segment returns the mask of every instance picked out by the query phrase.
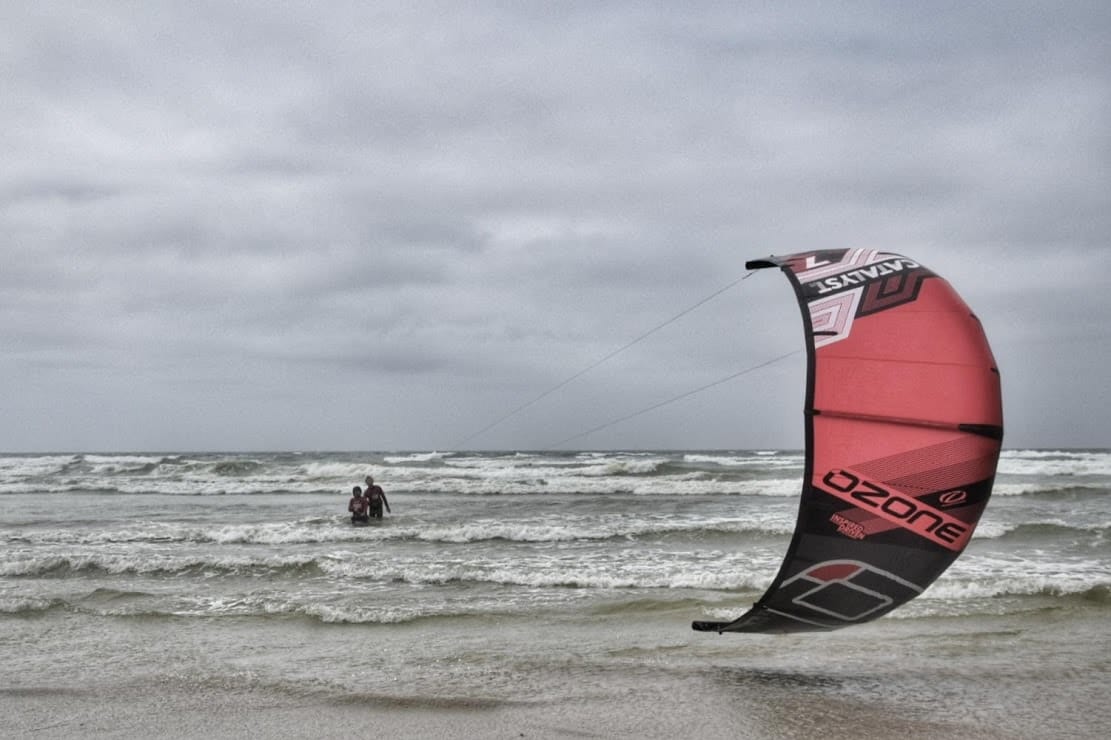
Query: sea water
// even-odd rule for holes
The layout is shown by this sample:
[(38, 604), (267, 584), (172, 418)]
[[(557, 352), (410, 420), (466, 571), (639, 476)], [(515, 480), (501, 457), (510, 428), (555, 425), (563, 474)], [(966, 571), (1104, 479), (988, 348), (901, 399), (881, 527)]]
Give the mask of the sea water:
[[(981, 735), (987, 737), (1102, 737), (1111, 720), (1111, 452), (1104, 450), (1008, 450), (1003, 453), (993, 497), (966, 553), (918, 599), (873, 623), (833, 633), (779, 636), (694, 633), (692, 619), (728, 620), (743, 613), (772, 581), (786, 550), (796, 518), (803, 463), (798, 451), (760, 451), (0, 455), (0, 652), (5, 674), (0, 706), (25, 692), (166, 685), (259, 691), (282, 697), (358, 697), (390, 702), (437, 702), (462, 706), (563, 705), (619, 714), (630, 702), (670, 708), (652, 720), (610, 727), (619, 733), (673, 735), (667, 716), (694, 732), (699, 716), (749, 737)], [(351, 527), (345, 509), (351, 491), (369, 473), (386, 491), (393, 513), (367, 527)]]

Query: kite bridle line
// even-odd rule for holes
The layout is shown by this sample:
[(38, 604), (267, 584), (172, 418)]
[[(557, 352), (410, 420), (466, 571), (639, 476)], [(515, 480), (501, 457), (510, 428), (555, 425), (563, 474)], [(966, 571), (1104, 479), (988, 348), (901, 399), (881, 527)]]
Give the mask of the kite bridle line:
[(733, 373), (724, 377), (626, 415), (566, 438), (543, 448), (545, 450), (551, 450), (572, 441), (589, 435), (699, 393), (760, 369), (770, 366), (792, 356), (799, 354), (802, 350), (797, 349)]
[[(750, 270), (739, 278), (718, 289), (628, 342), (522, 404), (457, 442), (451, 449), (460, 450), (464, 445), (528, 408), (659, 331), (663, 329), (749, 278), (758, 271)], [(721, 383), (757, 368), (750, 368), (713, 383), (652, 407), (658, 407)], [(563, 441), (568, 441), (590, 433), (586, 432)], [(628, 418), (644, 413), (650, 408), (632, 415)], [(606, 425), (617, 424), (619, 420)]]

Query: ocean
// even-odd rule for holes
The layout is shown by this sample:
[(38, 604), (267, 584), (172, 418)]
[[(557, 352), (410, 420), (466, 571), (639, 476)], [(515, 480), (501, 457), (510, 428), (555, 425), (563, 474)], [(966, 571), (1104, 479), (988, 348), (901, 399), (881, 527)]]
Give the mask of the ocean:
[[(695, 633), (690, 621), (738, 617), (763, 593), (779, 567), (795, 523), (803, 464), (800, 451), (646, 451), (640, 452), (0, 454), (0, 735), (15, 737), (141, 736), (142, 720), (127, 713), (122, 696), (149, 708), (168, 695), (170, 712), (245, 705), (337, 707), (337, 711), (446, 712), (510, 717), (528, 737), (1105, 737), (1111, 715), (1111, 450), (1004, 450), (992, 499), (968, 549), (925, 594), (879, 621), (839, 631), (785, 636)], [(386, 491), (393, 513), (367, 527), (351, 527), (346, 512), (350, 489), (370, 473)], [(170, 736), (202, 735), (170, 723)]]

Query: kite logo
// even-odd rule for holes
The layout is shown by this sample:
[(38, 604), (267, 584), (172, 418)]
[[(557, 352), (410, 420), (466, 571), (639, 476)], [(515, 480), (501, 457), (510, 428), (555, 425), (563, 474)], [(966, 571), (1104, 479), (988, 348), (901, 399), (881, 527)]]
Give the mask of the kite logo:
[(884, 280), (903, 272), (921, 267), (916, 261), (905, 258), (894, 258), (817, 280), (806, 285), (808, 292), (818, 296), (822, 296), (838, 291), (851, 289), (880, 280)]
[(843, 469), (835, 469), (826, 473), (821, 480), (827, 492), (862, 509), (871, 511), (879, 517), (908, 530), (947, 549), (961, 551), (971, 536), (971, 529), (969, 525), (923, 502), (890, 490)]
[[(791, 600), (793, 604), (807, 609), (819, 618), (830, 618), (844, 624), (867, 620), (920, 593), (921, 588), (893, 573), (861, 561), (848, 559), (819, 562), (783, 582), (782, 587), (794, 594)], [(806, 622), (810, 620), (798, 615), (779, 612), (785, 616)]]
[(963, 490), (954, 490), (942, 494), (939, 498), (939, 504), (943, 507), (950, 507), (959, 505), (965, 503), (967, 499), (967, 493)]

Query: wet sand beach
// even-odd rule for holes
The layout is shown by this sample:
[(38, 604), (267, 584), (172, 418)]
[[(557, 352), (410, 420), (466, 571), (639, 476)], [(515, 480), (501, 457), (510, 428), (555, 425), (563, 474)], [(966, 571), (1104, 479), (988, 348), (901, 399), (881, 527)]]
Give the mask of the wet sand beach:
[[(915, 620), (890, 619), (839, 633), (801, 637), (686, 635), (678, 622), (626, 621), (625, 648), (594, 655), (549, 638), (547, 655), (525, 659), (520, 630), (511, 630), (506, 644), (488, 635), (485, 657), (479, 659), (470, 646), (479, 636), (458, 631), (438, 636), (460, 644), (440, 663), (416, 667), (430, 688), (423, 694), (418, 682), (400, 681), (374, 656), (351, 659), (351, 674), (362, 677), (345, 685), (314, 676), (315, 664), (339, 661), (351, 627), (324, 629), (303, 622), (265, 628), (255, 649), (243, 645), (243, 632), (216, 621), (204, 631), (167, 637), (160, 664), (138, 659), (129, 649), (141, 643), (128, 627), (95, 633), (118, 648), (102, 647), (103, 670), (92, 664), (83, 628), (51, 615), (37, 627), (69, 630), (77, 648), (54, 663), (46, 656), (18, 662), (0, 689), (0, 736), (16, 738), (227, 738), (234, 737), (575, 738), (922, 738), (1100, 738), (1111, 721), (1107, 684), (1111, 671), (1111, 645), (1099, 603), (1070, 614), (1028, 618), (954, 619), (929, 636)], [(374, 640), (435, 642), (439, 625), (387, 627)]]
[(364, 736), (408, 738), (679, 738), (809, 738), (907, 738), (960, 737), (997, 738), (1038, 737), (1045, 727), (1017, 734), (961, 722), (935, 722), (881, 715), (834, 700), (800, 702), (796, 708), (752, 707), (752, 702), (720, 692), (694, 697), (650, 682), (627, 695), (552, 704), (540, 698), (530, 702), (489, 702), (478, 700), (398, 700), (355, 694), (337, 697), (300, 697), (233, 689), (198, 690), (187, 685), (118, 687), (110, 691), (33, 689), (0, 692), (1, 729), (6, 737), (81, 738), (208, 738), (263, 737), (346, 738)]

